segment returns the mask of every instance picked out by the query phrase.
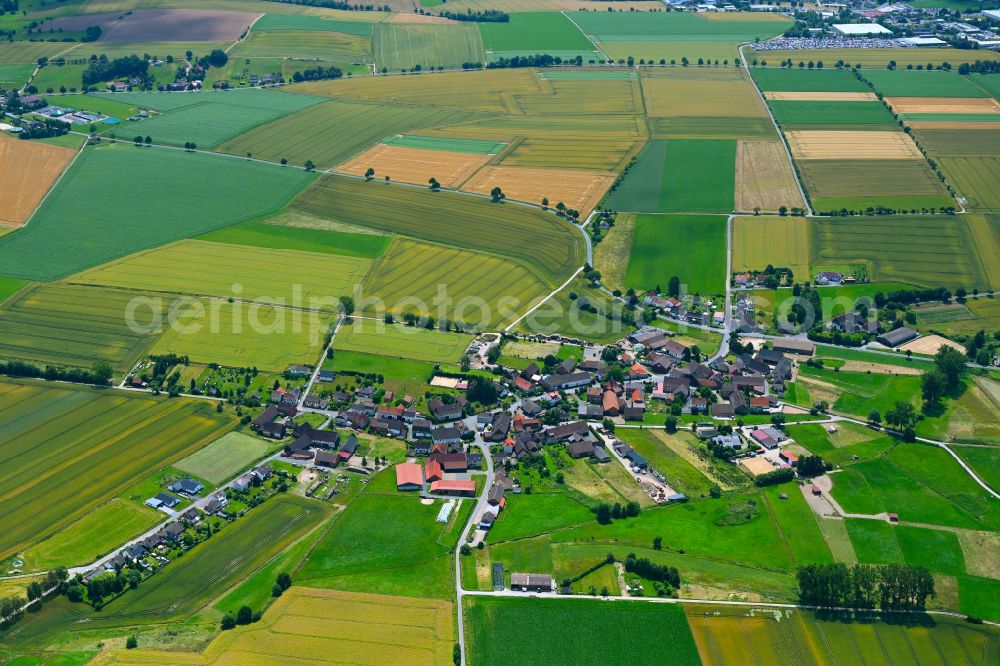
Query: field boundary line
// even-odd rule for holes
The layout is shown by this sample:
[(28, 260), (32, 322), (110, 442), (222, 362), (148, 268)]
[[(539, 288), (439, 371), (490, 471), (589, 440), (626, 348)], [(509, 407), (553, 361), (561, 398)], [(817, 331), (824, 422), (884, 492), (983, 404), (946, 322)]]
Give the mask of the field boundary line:
[(541, 299), (540, 301), (502, 330), (503, 333), (507, 333), (516, 325), (547, 301), (565, 288), (584, 270), (581, 265), (573, 274), (569, 279), (560, 286)]
[(82, 154), (88, 144), (89, 136), (77, 151), (74, 156), (51, 185), (22, 225), (16, 229), (25, 228), (29, 224), (39, 209), (49, 196), (61, 182), (64, 176), (74, 165), (77, 160)]
[(597, 44), (567, 13), (564, 9), (560, 13), (568, 19), (584, 36), (593, 46), (595, 50), (603, 56), (606, 61), (609, 57)]
[(244, 34), (239, 37), (231, 44), (224, 49), (224, 53), (228, 55), (229, 51), (237, 45), (249, 38), (252, 31), (257, 22), (265, 16), (265, 13), (260, 13), (247, 28)]

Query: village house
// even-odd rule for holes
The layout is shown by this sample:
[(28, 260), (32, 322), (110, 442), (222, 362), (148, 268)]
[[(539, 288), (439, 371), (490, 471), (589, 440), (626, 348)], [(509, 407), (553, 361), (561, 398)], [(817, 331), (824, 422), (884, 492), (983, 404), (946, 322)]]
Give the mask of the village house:
[(400, 463), (395, 466), (397, 491), (413, 491), (421, 489), (424, 481), (422, 467), (417, 463)]

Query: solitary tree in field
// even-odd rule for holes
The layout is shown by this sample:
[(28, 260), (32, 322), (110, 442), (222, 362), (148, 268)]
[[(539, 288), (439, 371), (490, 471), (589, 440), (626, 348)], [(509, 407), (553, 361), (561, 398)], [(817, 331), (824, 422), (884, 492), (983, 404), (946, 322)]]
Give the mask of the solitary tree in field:
[(286, 158), (282, 158), (279, 163), (283, 166), (287, 165), (288, 161)]
[(311, 160), (307, 160), (304, 165), (306, 171), (311, 171), (315, 169), (314, 164)]
[(134, 144), (137, 146), (141, 146), (143, 141), (143, 137), (141, 136), (136, 136), (134, 139)]
[(248, 160), (252, 158), (252, 153), (247, 151), (246, 156)]
[(506, 195), (502, 192), (501, 188), (497, 186), (491, 190), (491, 199), (493, 203), (497, 203), (505, 199)]
[(146, 145), (151, 145), (152, 143), (152, 141), (151, 136), (147, 135), (144, 140)]
[(544, 197), (541, 202), (542, 207), (547, 210), (549, 205), (549, 201), (547, 197)]
[(384, 181), (387, 185), (390, 181), (390, 177), (389, 175), (385, 175), (384, 177)]
[(440, 188), (440, 184), (435, 177), (431, 177), (428, 182), (429, 184), (429, 189), (433, 191), (438, 191)]
[(372, 180), (375, 173), (375, 172), (374, 168), (370, 167), (365, 171), (364, 177), (365, 176), (365, 181), (370, 181)]

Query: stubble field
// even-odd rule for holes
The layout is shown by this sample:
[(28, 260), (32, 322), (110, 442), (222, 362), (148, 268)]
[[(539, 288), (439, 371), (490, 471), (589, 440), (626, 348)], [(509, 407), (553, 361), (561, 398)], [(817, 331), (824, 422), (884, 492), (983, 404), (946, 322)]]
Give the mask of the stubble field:
[(49, 189), (73, 158), (76, 152), (65, 148), (0, 136), (0, 170), (4, 175), (0, 182), (0, 225), (20, 225), (27, 221)]

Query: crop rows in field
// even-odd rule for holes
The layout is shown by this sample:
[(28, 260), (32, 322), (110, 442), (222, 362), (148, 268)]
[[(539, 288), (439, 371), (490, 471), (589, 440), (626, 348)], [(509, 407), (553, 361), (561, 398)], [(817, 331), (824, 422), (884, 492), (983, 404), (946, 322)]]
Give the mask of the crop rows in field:
[(838, 265), (867, 263), (873, 280), (925, 286), (946, 286), (987, 287), (989, 282), (987, 271), (977, 253), (968, 252), (973, 243), (967, 222), (952, 216), (881, 217), (858, 219), (817, 219), (812, 221), (813, 264)]
[(720, 216), (694, 215), (636, 215), (633, 242), (625, 278), (625, 285), (638, 291), (651, 289), (669, 282), (670, 278), (676, 275), (687, 292), (708, 295), (723, 293), (725, 284), (725, 218)]
[[(693, 666), (701, 663), (683, 610), (678, 606), (664, 604), (610, 603), (601, 601), (470, 597), (466, 609), (466, 630), (469, 641), (470, 663), (517, 666), (541, 663), (601, 664), (614, 662), (627, 653), (630, 663), (643, 665), (662, 663), (663, 655), (669, 653), (669, 662), (678, 666)], [(503, 638), (509, 631), (521, 637), (514, 644)]]
[(910, 662), (915, 654), (939, 656), (943, 663), (987, 664), (995, 650), (996, 637), (986, 629), (951, 619), (941, 619), (928, 626), (909, 626), (889, 621), (852, 621), (848, 618), (819, 618), (807, 611), (794, 611), (797, 617), (782, 616), (779, 622), (774, 614), (742, 609), (720, 610), (717, 606), (707, 607), (692, 606), (687, 608), (688, 617), (702, 661), (707, 666), (745, 662), (751, 658), (757, 663), (807, 664), (821, 662), (883, 664)]
[(74, 156), (74, 151), (65, 148), (6, 137), (0, 137), (0, 171), (5, 175), (0, 181), (0, 223), (5, 224), (19, 225), (25, 222), (34, 211), (46, 193)]
[(328, 168), (341, 163), (362, 152), (386, 137), (420, 128), (445, 126), (478, 118), (479, 114), (464, 111), (353, 102), (334, 100), (315, 106), (244, 133), (220, 146), (220, 151), (239, 155), (249, 153), (274, 161), (285, 159), (294, 164), (303, 164), (310, 159), (318, 168)]
[(0, 384), (0, 493), (5, 510), (0, 518), (0, 556), (5, 557), (75, 521), (101, 501), (110, 498), (141, 478), (208, 443), (232, 424), (229, 417), (216, 414), (211, 405), (180, 400), (168, 401), (119, 393), (111, 394), (87, 388), (59, 386), (29, 382), (4, 382)]
[(766, 118), (767, 114), (755, 90), (741, 69), (712, 69), (708, 70), (680, 68), (663, 70), (648, 70), (643, 76), (643, 90), (647, 115), (652, 118), (665, 117), (705, 117)]
[[(801, 160), (799, 164), (800, 175), (813, 199), (860, 198), (870, 199), (874, 203), (896, 201), (894, 208), (924, 207), (916, 203), (911, 206), (906, 205), (906, 201), (926, 201), (930, 197), (938, 197), (935, 207), (950, 205), (952, 201), (945, 187), (934, 173), (920, 160), (906, 159), (900, 160)], [(839, 208), (835, 206), (824, 207), (817, 202), (816, 207), (823, 211)]]
[(863, 73), (864, 77), (873, 84), (876, 90), (886, 97), (925, 97), (948, 98), (983, 98), (989, 95), (966, 77), (952, 71), (922, 71), (899, 69), (892, 70), (884, 69), (874, 69)]
[(374, 170), (373, 176), (379, 180), (389, 178), (394, 181), (422, 184), (428, 183), (434, 177), (443, 187), (456, 188), (493, 156), (487, 154), (466, 152), (449, 152), (442, 150), (427, 150), (380, 143), (336, 168), (338, 172), (359, 176), (366, 174), (370, 168)]
[(69, 278), (74, 283), (173, 293), (239, 298), (265, 303), (334, 309), (338, 295), (351, 292), (355, 285), (361, 284), (371, 265), (371, 260), (324, 253), (254, 247), (194, 240), (184, 240), (172, 245), (136, 254), (90, 270)]
[[(757, 59), (771, 68), (776, 68), (783, 61), (791, 59), (797, 70), (800, 62), (805, 65), (810, 61), (825, 64), (821, 72), (831, 71), (839, 60), (849, 66), (862, 65), (862, 71), (876, 69), (885, 69), (890, 61), (895, 61), (898, 68), (910, 65), (926, 65), (930, 62), (936, 67), (946, 62), (956, 68), (962, 63), (973, 63), (977, 60), (1000, 60), (1000, 54), (986, 50), (981, 53), (974, 53), (969, 50), (946, 48), (937, 49), (911, 48), (849, 49), (822, 49), (780, 50), (757, 52), (745, 50), (749, 60)], [(798, 70), (808, 75), (809, 70)], [(854, 78), (848, 69), (845, 73)]]
[(972, 156), (940, 157), (939, 161), (946, 176), (960, 194), (968, 199), (969, 207), (978, 210), (1000, 210), (1000, 158), (994, 156)]
[(406, 187), (394, 187), (336, 177), (324, 177), (293, 203), (294, 209), (361, 227), (369, 227), (470, 250), (510, 257), (535, 271), (547, 281), (558, 284), (582, 264), (583, 242), (575, 228), (551, 215), (510, 204), (497, 204), (443, 192), (434, 192)]
[(770, 105), (775, 117), (776, 122), (783, 126), (798, 128), (805, 127), (858, 127), (881, 126), (891, 127), (895, 122), (892, 116), (881, 102), (873, 101), (771, 101)]
[(41, 280), (52, 280), (136, 252), (276, 211), (315, 177), (300, 170), (278, 170), (272, 166), (194, 153), (117, 144), (87, 148), (52, 190), (24, 230), (0, 238), (0, 262), (6, 275)]
[[(106, 361), (119, 371), (127, 370), (142, 356), (155, 339), (156, 333), (130, 329), (126, 318), (129, 304), (138, 294), (64, 285), (53, 284), (38, 286), (22, 292), (0, 309), (0, 357), (17, 358), (41, 364), (68, 365), (89, 368), (95, 361)], [(147, 307), (136, 311), (136, 324), (147, 325), (163, 312), (158, 307), (154, 313)]]
[(509, 199), (537, 203), (547, 199), (552, 207), (561, 202), (571, 209), (579, 210), (582, 218), (586, 218), (616, 178), (614, 173), (563, 169), (544, 169), (506, 166), (486, 166), (481, 169), (464, 184), (462, 189), (488, 195), (494, 187), (500, 187)]
[(638, 81), (633, 79), (614, 79), (606, 80), (580, 79), (574, 80), (557, 79), (546, 81), (552, 89), (541, 92), (515, 95), (516, 101), (522, 112), (530, 116), (550, 114), (555, 115), (565, 115), (566, 109), (572, 108), (574, 115), (633, 115), (641, 113), (642, 103)]
[[(388, 311), (402, 314), (407, 312), (451, 319), (482, 327), (494, 326), (512, 319), (515, 312), (522, 312), (538, 301), (548, 290), (545, 283), (521, 265), (497, 256), (399, 239), (378, 263), (366, 283), (368, 294), (381, 300)], [(434, 300), (442, 287), (452, 302), (439, 310)], [(516, 298), (516, 304), (509, 306), (506, 312), (500, 310), (501, 299)], [(484, 313), (474, 304), (482, 302), (489, 308)], [(391, 355), (409, 357), (404, 349)], [(471, 304), (464, 309), (459, 305), (466, 299)]]
[(787, 267), (792, 269), (795, 276), (810, 274), (809, 265), (811, 251), (810, 234), (811, 227), (807, 219), (796, 217), (778, 217), (755, 216), (735, 218), (733, 225), (733, 270), (737, 272), (746, 271), (760, 271), (768, 265)]
[(523, 12), (512, 14), (508, 22), (488, 23), (479, 24), (483, 45), (488, 51), (509, 52), (551, 53), (558, 51), (591, 52), (595, 51), (594, 45), (566, 15), (553, 12)]
[(440, 67), (457, 68), (466, 63), (480, 63), (485, 58), (479, 32), (474, 23), (451, 25), (388, 23), (378, 24), (374, 27), (373, 46), (375, 66), (379, 71), (386, 67), (389, 71), (408, 70), (419, 65), (425, 70)]
[(362, 352), (385, 356), (437, 363), (457, 363), (473, 339), (472, 335), (434, 330), (397, 324), (386, 324), (376, 321), (358, 319), (344, 325), (335, 338), (334, 349)]
[(260, 58), (293, 58), (307, 60), (359, 62), (371, 62), (371, 39), (366, 36), (324, 31), (259, 31), (253, 30), (247, 39), (237, 44), (230, 53), (230, 57), (236, 60)]
[(767, 212), (777, 212), (782, 205), (787, 208), (804, 207), (802, 195), (798, 188), (795, 175), (785, 154), (784, 147), (779, 141), (738, 141), (737, 146), (735, 204), (735, 210), (747, 212), (756, 209)]

